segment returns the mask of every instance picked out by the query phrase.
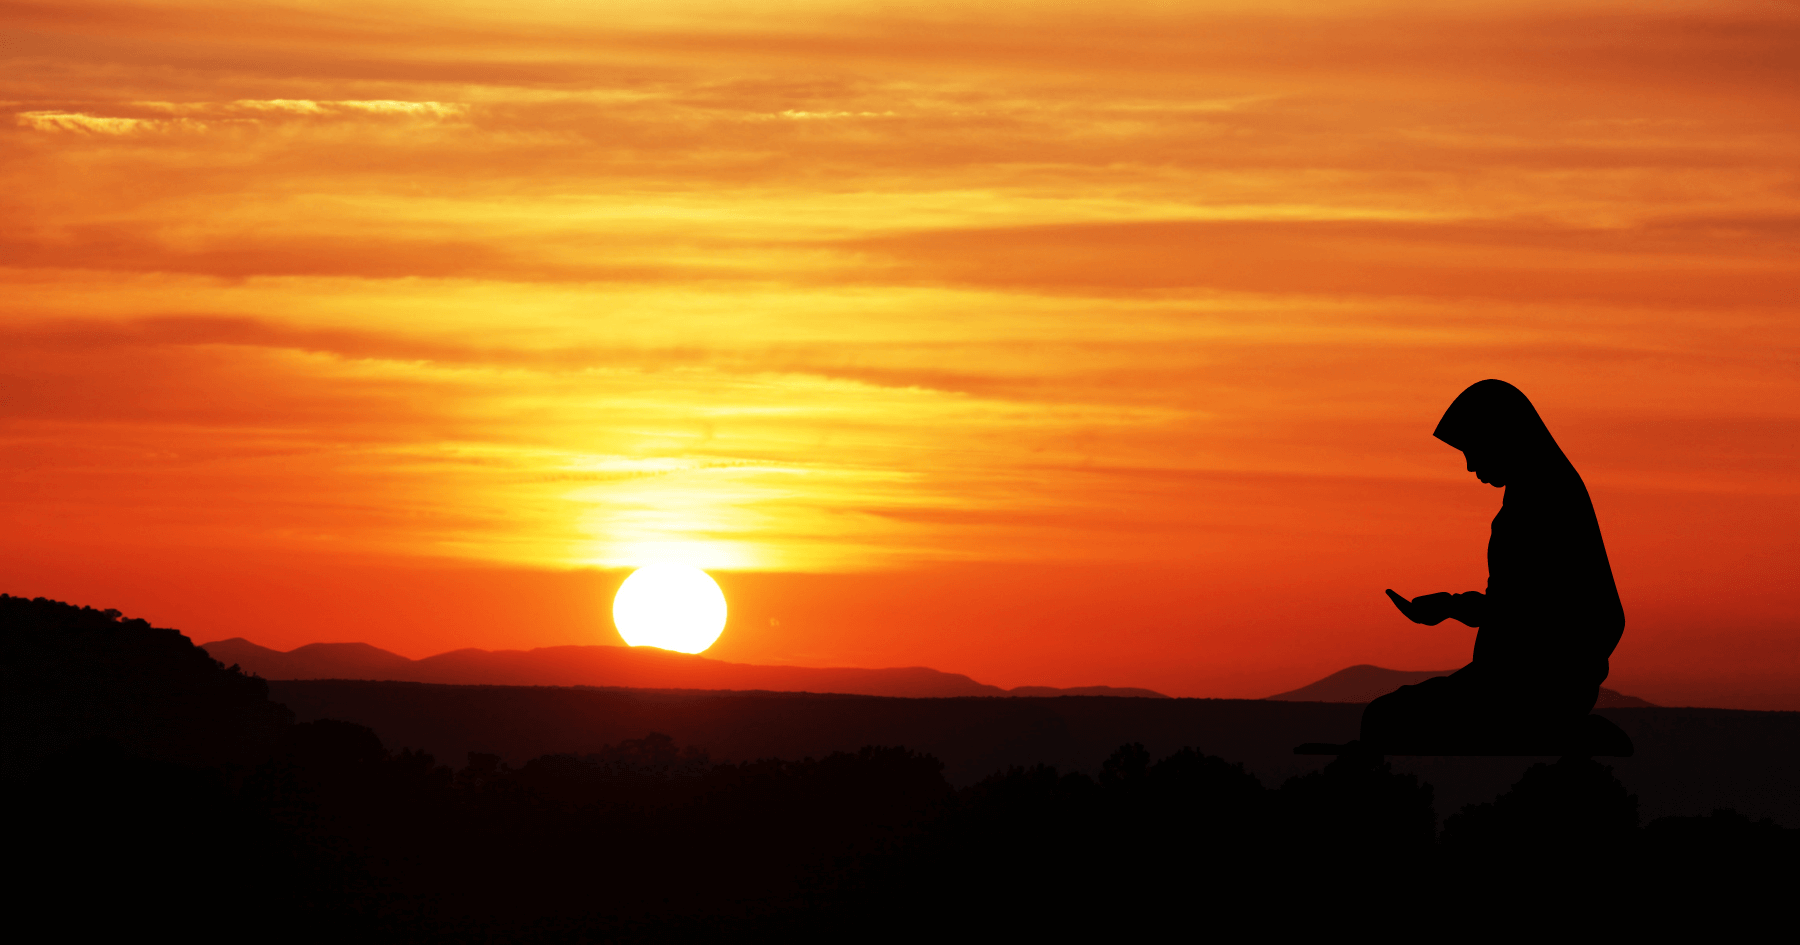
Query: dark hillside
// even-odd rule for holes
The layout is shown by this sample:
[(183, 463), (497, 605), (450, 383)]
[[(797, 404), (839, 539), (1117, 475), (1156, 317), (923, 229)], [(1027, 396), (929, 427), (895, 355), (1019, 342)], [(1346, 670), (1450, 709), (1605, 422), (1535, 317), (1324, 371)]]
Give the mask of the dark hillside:
[(6, 654), (0, 678), (5, 697), (3, 776), (10, 782), (32, 776), (46, 758), (98, 740), (112, 744), (113, 749), (148, 760), (201, 765), (245, 763), (265, 752), (292, 717), (282, 707), (268, 702), (266, 682), (223, 667), (177, 630), (152, 627), (146, 620), (122, 619), (119, 612), (0, 594), (0, 643)]

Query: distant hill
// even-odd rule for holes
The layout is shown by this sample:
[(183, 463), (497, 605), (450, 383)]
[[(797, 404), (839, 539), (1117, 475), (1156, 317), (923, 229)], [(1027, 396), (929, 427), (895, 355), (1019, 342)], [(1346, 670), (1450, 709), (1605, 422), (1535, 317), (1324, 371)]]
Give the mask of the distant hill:
[(904, 697), (1010, 696), (1016, 697), (1095, 696), (1169, 698), (1152, 690), (1101, 686), (1069, 688), (1021, 687), (1011, 690), (979, 683), (966, 676), (922, 667), (880, 669), (824, 668), (738, 664), (647, 647), (569, 646), (495, 651), (464, 649), (414, 660), (362, 643), (310, 644), (284, 653), (237, 638), (202, 645), (218, 661), (269, 680), (314, 679), (358, 679), (472, 685), (577, 686), (670, 689), (809, 692)]
[[(1347, 668), (1301, 688), (1267, 697), (1266, 700), (1356, 703), (1366, 703), (1406, 685), (1416, 684), (1427, 679), (1451, 674), (1456, 670), (1424, 671), (1404, 671), (1363, 664)], [(1603, 687), (1595, 708), (1631, 708), (1654, 707), (1653, 703)]]

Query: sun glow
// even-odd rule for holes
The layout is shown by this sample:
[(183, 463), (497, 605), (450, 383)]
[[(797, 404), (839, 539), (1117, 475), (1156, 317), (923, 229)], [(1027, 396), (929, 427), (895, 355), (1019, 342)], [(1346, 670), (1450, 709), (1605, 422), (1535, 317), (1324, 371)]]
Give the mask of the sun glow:
[(614, 622), (621, 636), (631, 646), (649, 646), (686, 653), (699, 653), (710, 647), (721, 634), (727, 619), (727, 604), (717, 583), (702, 570), (687, 565), (659, 564), (639, 569), (628, 577), (617, 592), (613, 605)]

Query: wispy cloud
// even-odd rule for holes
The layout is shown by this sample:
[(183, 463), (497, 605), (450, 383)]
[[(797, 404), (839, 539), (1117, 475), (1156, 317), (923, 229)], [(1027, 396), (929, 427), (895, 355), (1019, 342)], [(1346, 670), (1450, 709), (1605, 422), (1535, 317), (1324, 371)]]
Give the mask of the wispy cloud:
[[(156, 119), (98, 116), (76, 112), (54, 111), (29, 111), (16, 113), (16, 120), (21, 126), (42, 132), (66, 132), (120, 135), (167, 129), (175, 123)], [(180, 122), (182, 126), (198, 130), (205, 126), (197, 122)]]
[(218, 124), (265, 125), (287, 119), (347, 119), (375, 117), (433, 122), (464, 118), (469, 110), (464, 104), (427, 101), (370, 100), (316, 101), (301, 99), (245, 100), (226, 102), (132, 102), (93, 111), (112, 111), (116, 114), (95, 114), (85, 111), (63, 110), (20, 111), (14, 114), (18, 125), (39, 132), (68, 132), (121, 135), (161, 132), (204, 132)]

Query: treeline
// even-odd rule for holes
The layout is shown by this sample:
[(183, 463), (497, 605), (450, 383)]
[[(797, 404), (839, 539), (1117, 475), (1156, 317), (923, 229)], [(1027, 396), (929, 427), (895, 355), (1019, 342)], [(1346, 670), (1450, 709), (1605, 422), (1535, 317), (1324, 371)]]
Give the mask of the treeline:
[[(1191, 748), (1157, 759), (1137, 745), (1120, 746), (1095, 777), (1043, 767), (1011, 769), (955, 791), (934, 758), (896, 746), (820, 758), (721, 763), (654, 733), (587, 756), (547, 755), (515, 768), (475, 753), (457, 770), (417, 751), (387, 752), (371, 730), (342, 720), (293, 724), (254, 696), (261, 681), (182, 656), (186, 639), (101, 612), (0, 596), (8, 647), (9, 699), (24, 693), (65, 718), (60, 741), (41, 732), (16, 741), (9, 711), (8, 786), (17, 811), (15, 900), (60, 918), (71, 934), (120, 927), (256, 938), (497, 941), (953, 935), (1046, 935), (1358, 929), (1430, 920), (1491, 929), (1539, 923), (1721, 927), (1775, 913), (1791, 886), (1797, 832), (1724, 812), (1639, 825), (1635, 802), (1604, 765), (1574, 758), (1532, 768), (1508, 794), (1437, 822), (1431, 787), (1373, 757), (1342, 757), (1318, 772), (1268, 787), (1240, 766)], [(38, 663), (126, 654), (58, 672)]]

